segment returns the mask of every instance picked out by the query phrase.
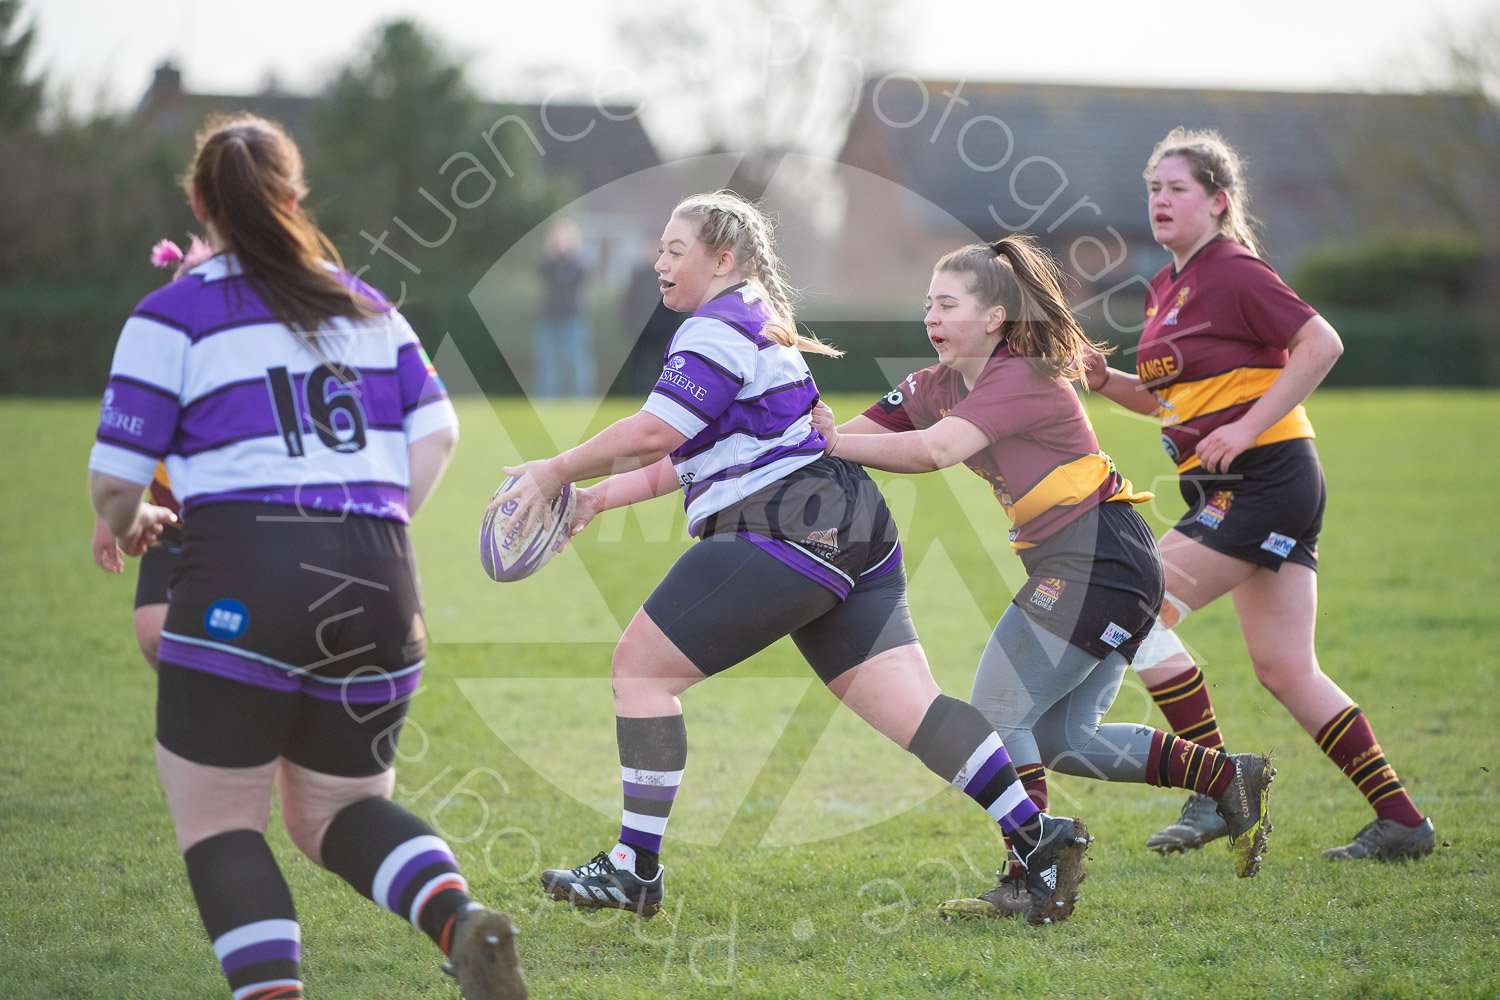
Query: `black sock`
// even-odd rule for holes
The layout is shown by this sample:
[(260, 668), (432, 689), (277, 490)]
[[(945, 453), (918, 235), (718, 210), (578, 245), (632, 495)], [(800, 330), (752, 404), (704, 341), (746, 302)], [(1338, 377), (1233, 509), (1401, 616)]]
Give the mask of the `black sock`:
[(258, 1000), (301, 1000), (303, 992), (300, 976), (300, 932), (290, 891), (261, 832), (245, 829), (218, 834), (196, 843), (183, 854), (188, 876), (202, 920), (232, 991), (247, 991)]
[(362, 894), (408, 921), (428, 935), (445, 954), (449, 953), (456, 916), (470, 903), (466, 882), (447, 844), (423, 820), (389, 800), (372, 796), (345, 807), (331, 821), (320, 848), (325, 868), (341, 877)]

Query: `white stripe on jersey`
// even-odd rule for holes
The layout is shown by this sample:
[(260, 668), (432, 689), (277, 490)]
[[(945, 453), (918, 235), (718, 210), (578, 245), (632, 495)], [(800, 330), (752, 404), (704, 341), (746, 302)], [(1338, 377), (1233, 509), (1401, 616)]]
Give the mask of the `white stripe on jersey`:
[(176, 394), (183, 377), (184, 357), (188, 347), (188, 338), (181, 330), (146, 317), (132, 316), (126, 320), (118, 341), (110, 373), (117, 374), (164, 389), (171, 394)]
[[(776, 343), (762, 348), (739, 330), (712, 316), (692, 316), (682, 324), (673, 339), (667, 355), (684, 352), (700, 355), (732, 373), (743, 382), (731, 409), (782, 387), (812, 379), (805, 361), (798, 349)], [(702, 482), (725, 470), (747, 465), (778, 449), (797, 446), (811, 433), (810, 415), (802, 415), (774, 437), (762, 439), (753, 434), (733, 433), (720, 438), (712, 447), (674, 463), (680, 483)], [(817, 459), (817, 455), (791, 455), (744, 474), (712, 483), (687, 504), (688, 521), (691, 526)], [(660, 393), (652, 393), (643, 407), (691, 439), (708, 427), (710, 422)], [(760, 297), (754, 286), (748, 284), (734, 292), (750, 303)]]
[(195, 496), (228, 492), (242, 488), (297, 485), (304, 487), (336, 483), (388, 483), (404, 489), (407, 482), (407, 438), (403, 432), (365, 428), (365, 446), (357, 452), (338, 453), (326, 447), (313, 432), (302, 436), (307, 456), (316, 460), (315, 465), (288, 456), (285, 441), (279, 437), (257, 437), (189, 456), (169, 455), (164, 460), (174, 491), (183, 502)]

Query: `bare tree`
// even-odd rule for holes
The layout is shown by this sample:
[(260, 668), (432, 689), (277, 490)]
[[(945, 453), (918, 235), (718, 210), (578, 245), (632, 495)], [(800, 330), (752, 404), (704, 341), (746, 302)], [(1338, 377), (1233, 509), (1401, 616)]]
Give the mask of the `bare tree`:
[(667, 0), (623, 14), (618, 29), (623, 46), (641, 70), (645, 92), (642, 108), (660, 145), (672, 155), (715, 150), (747, 153), (745, 187), (758, 194), (788, 153), (831, 160), (842, 144), (866, 78), (883, 71), (895, 53), (899, 36), (897, 6), (889, 0), (743, 0), (738, 4), (709, 7), (688, 0)]

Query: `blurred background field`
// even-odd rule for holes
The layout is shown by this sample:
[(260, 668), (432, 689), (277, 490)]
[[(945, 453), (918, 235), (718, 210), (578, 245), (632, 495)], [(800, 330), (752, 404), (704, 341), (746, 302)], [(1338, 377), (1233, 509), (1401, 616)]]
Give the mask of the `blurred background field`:
[[(1140, 845), (1180, 807), (1179, 793), (1054, 778), (1054, 803), (1086, 819), (1097, 838), (1076, 919), (1044, 931), (1010, 923), (941, 924), (934, 903), (989, 886), (999, 841), (973, 806), (838, 709), (785, 642), (685, 696), (691, 747), (688, 775), (669, 835), (667, 909), (655, 922), (573, 914), (535, 891), (538, 868), (578, 863), (613, 840), (619, 808), (608, 687), (609, 650), (619, 630), (686, 542), (680, 504), (673, 498), (607, 516), (536, 578), (509, 586), (488, 582), (474, 552), (480, 510), (507, 462), (564, 447), (632, 407), (467, 398), (461, 403), (464, 435), (453, 470), (414, 528), (431, 632), (428, 669), (403, 740), (398, 794), (453, 842), (480, 896), (516, 915), (534, 997), (885, 997), (958, 995), (1152, 996), (1487, 997), (1500, 990), (1492, 949), (1500, 914), (1493, 675), (1499, 658), (1500, 542), (1488, 522), (1500, 481), (1491, 455), (1500, 401), (1486, 392), (1321, 390), (1310, 403), (1331, 490), (1322, 555), (1319, 652), (1325, 668), (1359, 697), (1417, 802), (1435, 817), (1441, 848), (1417, 865), (1328, 865), (1318, 851), (1347, 840), (1368, 818), (1358, 794), (1254, 681), (1228, 606), (1195, 615), (1185, 636), (1202, 658), (1232, 748), (1271, 750), (1278, 760), (1272, 849), (1259, 879), (1236, 881), (1223, 849), (1162, 860)], [(0, 871), (0, 995), (10, 998), (222, 995), (223, 984), (195, 914), (151, 761), (152, 683), (129, 632), (133, 575), (108, 577), (90, 564), (83, 467), (97, 407), (91, 400), (7, 399), (0, 406), (22, 474), (7, 480), (0, 603), (8, 694), (1, 704), (0, 829), (10, 860)], [(915, 619), (944, 689), (963, 697), (982, 645), (1020, 575), (996, 507), (979, 481), (962, 470), (947, 476), (882, 477), (904, 532)], [(426, 941), (300, 858), (278, 830), (270, 841), (287, 868), (303, 924), (309, 995), (331, 997), (457, 996)], [(1171, 473), (1151, 426), (1095, 404), (1091, 406), (1103, 445), (1139, 485)], [(1112, 718), (1154, 720), (1144, 692), (1128, 681)], [(848, 416), (873, 397), (835, 395), (835, 409)], [(1159, 529), (1180, 507), (1166, 495), (1152, 516)]]

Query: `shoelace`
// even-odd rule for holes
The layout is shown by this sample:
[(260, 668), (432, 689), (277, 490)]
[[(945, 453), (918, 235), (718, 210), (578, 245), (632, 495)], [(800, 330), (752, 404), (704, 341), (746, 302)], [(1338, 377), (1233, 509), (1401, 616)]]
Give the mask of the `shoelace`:
[(611, 861), (607, 852), (601, 852), (585, 864), (572, 869), (574, 874), (581, 877), (598, 876), (612, 874), (616, 869)]

